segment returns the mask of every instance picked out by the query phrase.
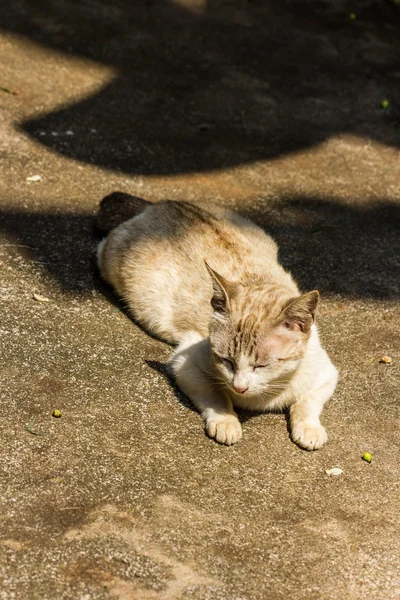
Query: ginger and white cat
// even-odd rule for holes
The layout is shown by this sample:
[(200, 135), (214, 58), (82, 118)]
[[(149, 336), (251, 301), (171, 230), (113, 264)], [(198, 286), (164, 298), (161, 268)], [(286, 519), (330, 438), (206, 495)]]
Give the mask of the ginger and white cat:
[[(334, 391), (337, 381), (337, 372), (320, 343), (314, 319), (319, 296), (317, 290), (301, 295), (292, 277), (278, 264), (276, 243), (265, 232), (253, 223), (230, 211), (218, 208), (209, 211), (189, 203), (168, 201), (151, 204), (134, 197), (124, 198), (123, 216), (136, 215), (114, 228), (98, 247), (98, 262), (103, 278), (112, 285), (127, 304), (135, 320), (151, 333), (168, 342), (177, 346), (169, 364), (178, 385), (201, 413), (208, 435), (223, 444), (230, 445), (240, 440), (243, 432), (233, 406), (259, 411), (289, 409), (292, 440), (305, 449), (314, 450), (323, 446), (327, 439), (327, 434), (319, 419), (323, 407)], [(118, 199), (113, 195), (103, 200), (98, 219), (102, 226), (114, 209), (118, 212)]]

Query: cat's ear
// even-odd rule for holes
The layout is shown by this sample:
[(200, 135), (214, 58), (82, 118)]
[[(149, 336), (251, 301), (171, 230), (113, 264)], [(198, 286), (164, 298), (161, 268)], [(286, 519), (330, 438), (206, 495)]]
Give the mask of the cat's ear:
[(211, 277), (213, 288), (213, 295), (211, 300), (211, 304), (215, 314), (221, 317), (227, 317), (230, 309), (229, 292), (232, 284), (211, 268), (206, 261), (204, 262)]
[(282, 312), (282, 320), (288, 329), (299, 330), (305, 333), (308, 333), (315, 319), (315, 314), (319, 299), (319, 292), (314, 290), (290, 300)]

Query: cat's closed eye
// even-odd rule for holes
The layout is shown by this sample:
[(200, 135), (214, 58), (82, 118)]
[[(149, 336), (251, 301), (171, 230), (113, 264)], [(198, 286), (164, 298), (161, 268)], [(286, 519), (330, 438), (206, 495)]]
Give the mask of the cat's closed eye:
[[(269, 367), (271, 365), (265, 364), (258, 364), (260, 365), (255, 365), (253, 366), (253, 370), (265, 368)], [(280, 362), (283, 362), (288, 361), (293, 359), (290, 357), (283, 357), (281, 358), (277, 358), (276, 360)]]
[(229, 369), (234, 370), (234, 364), (232, 360), (228, 358), (224, 357), (218, 356), (219, 360), (226, 365)]

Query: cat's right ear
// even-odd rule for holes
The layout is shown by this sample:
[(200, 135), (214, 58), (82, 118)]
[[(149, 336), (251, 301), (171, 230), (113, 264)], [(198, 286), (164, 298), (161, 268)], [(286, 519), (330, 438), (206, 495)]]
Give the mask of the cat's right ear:
[(312, 291), (290, 300), (284, 309), (282, 313), (284, 317), (286, 325), (289, 329), (297, 329), (304, 333), (308, 333), (315, 319), (315, 314), (319, 298), (319, 293), (316, 289)]
[(215, 315), (220, 318), (227, 318), (230, 309), (230, 305), (228, 291), (230, 286), (229, 282), (216, 272), (204, 261), (211, 278), (213, 286), (213, 295), (211, 300), (211, 304)]

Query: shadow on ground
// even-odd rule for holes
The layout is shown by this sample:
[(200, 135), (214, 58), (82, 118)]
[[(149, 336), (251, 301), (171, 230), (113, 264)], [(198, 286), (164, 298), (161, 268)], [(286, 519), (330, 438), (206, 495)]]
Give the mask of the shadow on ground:
[[(265, 207), (261, 201), (257, 203), (257, 212), (243, 211), (244, 216), (250, 217), (275, 238), (280, 249), (280, 259), (285, 268), (289, 269), (304, 291), (317, 287), (324, 294), (376, 299), (393, 299), (399, 296), (399, 266), (397, 254), (395, 250), (398, 238), (399, 208), (383, 201), (376, 205), (365, 207), (343, 205), (328, 201), (316, 201), (305, 198), (295, 198), (279, 201), (279, 211), (274, 210), (274, 218), (269, 219), (269, 214), (274, 207), (270, 202)], [(99, 286), (105, 291), (95, 267), (94, 254), (98, 237), (93, 228), (93, 216), (87, 214), (14, 212), (0, 212), (0, 219), (7, 237), (11, 242), (22, 246), (19, 250), (25, 257), (38, 264), (67, 292), (87, 293)]]
[[(400, 89), (400, 9), (382, 0), (327, 2), (283, 0), (183, 0), (175, 2), (165, 0), (76, 2), (72, 0), (43, 0), (38, 2), (21, 1), (3, 4), (0, 9), (0, 27), (62, 52), (87, 58), (112, 68), (116, 75), (94, 94), (75, 103), (21, 124), (22, 129), (43, 144), (66, 156), (111, 169), (137, 174), (167, 174), (215, 169), (271, 158), (309, 147), (339, 133), (352, 133), (398, 147), (400, 143), (399, 123)], [(50, 133), (71, 130), (76, 135), (53, 137)], [(382, 99), (390, 100), (387, 110), (381, 108)], [(357, 14), (353, 21), (349, 13)]]

